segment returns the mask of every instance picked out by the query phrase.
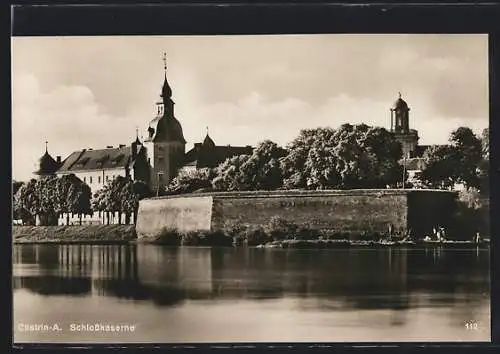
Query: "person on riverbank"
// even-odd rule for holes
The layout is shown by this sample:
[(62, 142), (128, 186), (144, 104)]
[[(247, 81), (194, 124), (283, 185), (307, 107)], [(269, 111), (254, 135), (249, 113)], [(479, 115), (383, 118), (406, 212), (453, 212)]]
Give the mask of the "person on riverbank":
[(389, 223), (388, 226), (388, 239), (391, 240), (392, 240), (393, 233), (394, 231), (394, 227), (392, 223)]
[(477, 232), (476, 233), (476, 234), (473, 239), (475, 243), (480, 243), (481, 239), (479, 231)]
[(444, 227), (442, 227), (440, 228), (441, 234), (441, 239), (442, 241), (446, 241), (446, 231)]
[(409, 228), (405, 237), (403, 240), (405, 242), (409, 242), (413, 241), (412, 229), (410, 228)]

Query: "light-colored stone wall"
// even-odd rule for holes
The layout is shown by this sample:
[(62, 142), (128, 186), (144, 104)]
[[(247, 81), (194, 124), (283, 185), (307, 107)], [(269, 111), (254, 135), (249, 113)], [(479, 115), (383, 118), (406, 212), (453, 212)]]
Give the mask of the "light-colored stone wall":
[(194, 197), (188, 196), (187, 197), (167, 198), (160, 198), (144, 199), (140, 201), (136, 228), (139, 238), (157, 236), (164, 228), (173, 228), (182, 232), (200, 230), (210, 230), (211, 224), (213, 198), (210, 196)]

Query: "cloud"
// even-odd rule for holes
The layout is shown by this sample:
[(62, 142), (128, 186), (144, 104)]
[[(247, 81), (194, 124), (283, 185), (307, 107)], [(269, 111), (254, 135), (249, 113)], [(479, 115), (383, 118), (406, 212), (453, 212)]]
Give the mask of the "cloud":
[(24, 74), (16, 77), (13, 81), (13, 118), (12, 127), (13, 149), (13, 169), (15, 178), (25, 180), (31, 177), (31, 173), (36, 170), (37, 159), (44, 153), (44, 142), (49, 141), (49, 151), (53, 157), (60, 155), (64, 158), (72, 152), (84, 148), (103, 148), (107, 145), (117, 145), (121, 143), (128, 143), (133, 137), (134, 126), (123, 125), (123, 121), (132, 122), (139, 118), (116, 116), (105, 113), (89, 88), (85, 86), (61, 86), (49, 91), (43, 91), (37, 79), (33, 75)]

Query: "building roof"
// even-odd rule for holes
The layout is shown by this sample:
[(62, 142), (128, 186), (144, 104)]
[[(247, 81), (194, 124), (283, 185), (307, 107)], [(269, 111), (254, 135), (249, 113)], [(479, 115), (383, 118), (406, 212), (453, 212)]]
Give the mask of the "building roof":
[(38, 170), (34, 172), (35, 174), (40, 175), (49, 175), (55, 173), (59, 166), (59, 163), (56, 162), (48, 152), (47, 150), (46, 150), (44, 155), (39, 159)]
[(211, 167), (209, 168), (215, 167), (226, 160), (228, 158), (235, 156), (252, 154), (253, 150), (252, 146), (214, 146), (207, 145), (200, 143), (196, 143), (194, 147), (186, 153), (185, 158), (184, 166), (195, 166), (198, 168)]
[(123, 146), (123, 147), (94, 150), (88, 150), (84, 149), (80, 151), (76, 151), (70, 154), (63, 162), (57, 172), (68, 172), (92, 170), (113, 169), (129, 167), (133, 165), (134, 160), (132, 157), (132, 151), (131, 146)]

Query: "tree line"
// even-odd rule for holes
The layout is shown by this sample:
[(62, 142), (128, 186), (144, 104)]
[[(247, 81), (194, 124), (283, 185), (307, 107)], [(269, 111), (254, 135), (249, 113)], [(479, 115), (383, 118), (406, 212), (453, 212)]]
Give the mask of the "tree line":
[(140, 199), (150, 196), (148, 185), (141, 181), (133, 181), (129, 178), (120, 176), (116, 177), (93, 195), (89, 186), (73, 174), (67, 174), (59, 177), (53, 176), (43, 177), (37, 180), (33, 179), (26, 183), (13, 181), (13, 219), (22, 220), (23, 224), (34, 225), (37, 215), (42, 225), (55, 225), (60, 215), (66, 215), (66, 224), (69, 224), (70, 215), (78, 215), (80, 225), (84, 215), (91, 215), (96, 210), (107, 214), (109, 223), (109, 215), (118, 213), (118, 223), (122, 223), (121, 216), (125, 214), (125, 222), (129, 224), (131, 215), (137, 216), (138, 203)]
[[(449, 144), (429, 146), (423, 155), (424, 168), (410, 185), (403, 162), (401, 145), (390, 132), (383, 128), (360, 125), (343, 124), (338, 129), (322, 128), (301, 130), (297, 137), (284, 148), (269, 140), (262, 141), (250, 155), (240, 155), (229, 158), (214, 168), (191, 170), (182, 169), (166, 188), (158, 193), (163, 195), (204, 191), (235, 191), (297, 189), (313, 189), (396, 188), (404, 185), (410, 187), (452, 189), (456, 183), (461, 183), (468, 189), (474, 189), (484, 194), (488, 194), (489, 140), (489, 129), (485, 129), (480, 137), (476, 136), (469, 127), (461, 127), (450, 133)], [(125, 222), (129, 224), (131, 215), (137, 215), (139, 200), (152, 195), (146, 183), (119, 176), (91, 196), (91, 188), (72, 173), (58, 177), (47, 177), (27, 182), (13, 182), (14, 204), (14, 218), (33, 225), (36, 216), (43, 218), (42, 223), (50, 224), (62, 214), (66, 214), (68, 223), (70, 213), (82, 216), (97, 211), (109, 214), (119, 213), (118, 223), (122, 222), (120, 215), (125, 214)]]
[(344, 124), (337, 129), (327, 128), (308, 129), (302, 130), (296, 138), (284, 148), (269, 140), (263, 141), (256, 147), (251, 155), (240, 155), (228, 159), (215, 168), (186, 171), (181, 171), (168, 187), (166, 193), (188, 193), (196, 191), (233, 191), (295, 189), (316, 189), (395, 188), (404, 186), (411, 187), (453, 189), (454, 184), (461, 183), (468, 189), (475, 188), (487, 194), (489, 157), (489, 129), (485, 129), (481, 137), (476, 136), (469, 127), (460, 127), (451, 133), (448, 145), (434, 145), (427, 148), (423, 155), (424, 168), (414, 181), (410, 184), (402, 155), (401, 145), (390, 132), (383, 128), (360, 125)]

